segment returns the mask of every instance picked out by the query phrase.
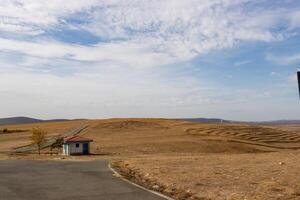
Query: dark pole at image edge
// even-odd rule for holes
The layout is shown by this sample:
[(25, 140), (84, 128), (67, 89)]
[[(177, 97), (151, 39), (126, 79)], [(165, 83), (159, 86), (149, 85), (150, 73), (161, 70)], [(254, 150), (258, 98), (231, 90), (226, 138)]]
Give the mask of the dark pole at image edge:
[(300, 97), (300, 71), (297, 72), (298, 83), (299, 95), (299, 99)]

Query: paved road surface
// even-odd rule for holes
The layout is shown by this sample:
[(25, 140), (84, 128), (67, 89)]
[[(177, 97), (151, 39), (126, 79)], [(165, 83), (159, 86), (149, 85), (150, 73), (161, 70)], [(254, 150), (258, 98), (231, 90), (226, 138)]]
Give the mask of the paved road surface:
[(9, 160), (5, 161), (0, 161), (0, 200), (65, 200), (69, 199), (76, 200), (162, 200), (162, 198), (129, 184), (116, 177), (112, 176), (112, 172), (108, 169), (106, 161), (36, 161), (14, 160)]

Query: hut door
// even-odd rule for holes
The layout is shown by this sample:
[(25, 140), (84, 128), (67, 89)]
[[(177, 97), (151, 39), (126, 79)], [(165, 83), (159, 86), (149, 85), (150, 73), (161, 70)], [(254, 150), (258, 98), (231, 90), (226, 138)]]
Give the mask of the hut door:
[(84, 155), (89, 154), (89, 144), (88, 143), (84, 143), (83, 146), (83, 154), (86, 154)]

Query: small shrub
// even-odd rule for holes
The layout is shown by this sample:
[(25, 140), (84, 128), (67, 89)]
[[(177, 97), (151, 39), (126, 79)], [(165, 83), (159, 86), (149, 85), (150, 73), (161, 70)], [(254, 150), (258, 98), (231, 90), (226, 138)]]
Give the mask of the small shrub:
[(56, 140), (50, 147), (51, 153), (52, 151), (52, 150), (56, 148), (56, 149), (60, 150), (62, 148), (64, 140), (62, 137), (57, 138)]

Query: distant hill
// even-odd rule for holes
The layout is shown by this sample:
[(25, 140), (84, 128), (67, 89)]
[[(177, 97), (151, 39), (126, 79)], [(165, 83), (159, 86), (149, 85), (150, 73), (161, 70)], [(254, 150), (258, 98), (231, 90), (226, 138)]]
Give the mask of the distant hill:
[(227, 120), (216, 118), (181, 118), (183, 119), (179, 119), (181, 120), (194, 122), (205, 123), (231, 123), (234, 121)]
[(44, 122), (50, 122), (61, 121), (65, 121), (68, 119), (57, 119), (45, 120), (37, 119), (26, 117), (11, 117), (9, 118), (0, 118), (0, 125), (4, 125), (19, 124), (37, 123)]
[(300, 120), (283, 120), (265, 121), (238, 121), (226, 120), (218, 118), (183, 118), (179, 120), (182, 120), (194, 122), (205, 123), (240, 123), (245, 124), (243, 123), (250, 124), (254, 124), (269, 125), (273, 125), (296, 124), (300, 124)]
[[(180, 118), (176, 120), (181, 120), (199, 123), (228, 123), (253, 124), (270, 125), (299, 124), (300, 124), (300, 120), (284, 120), (264, 121), (247, 121), (240, 121), (226, 120), (219, 118)], [(38, 119), (27, 117), (12, 117), (8, 118), (0, 118), (0, 125), (4, 125), (21, 124), (35, 123), (48, 122), (50, 122), (69, 121), (71, 119), (54, 119), (46, 120)], [(80, 120), (78, 119), (73, 119), (76, 120)], [(83, 120), (85, 119), (80, 119)]]
[(292, 124), (300, 124), (300, 120), (276, 120), (274, 121), (269, 121), (257, 122), (255, 123), (262, 124), (277, 125)]

